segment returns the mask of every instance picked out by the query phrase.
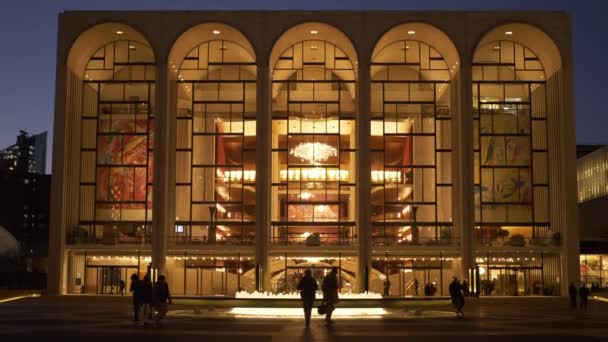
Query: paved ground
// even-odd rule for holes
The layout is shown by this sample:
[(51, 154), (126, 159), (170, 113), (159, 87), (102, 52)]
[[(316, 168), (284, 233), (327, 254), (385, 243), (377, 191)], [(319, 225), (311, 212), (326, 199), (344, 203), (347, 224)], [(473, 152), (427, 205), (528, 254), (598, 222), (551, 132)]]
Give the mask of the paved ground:
[[(404, 313), (402, 317), (394, 310), (388, 319), (341, 319), (328, 328), (321, 320), (313, 321), (311, 329), (304, 329), (302, 319), (270, 319), (232, 318), (224, 314), (212, 315), (200, 314), (209, 311), (204, 308), (195, 310), (191, 307), (175, 305), (176, 313), (167, 319), (163, 328), (134, 328), (131, 321), (130, 297), (40, 297), (0, 303), (0, 340), (8, 341), (20, 338), (70, 341), (77, 340), (89, 342), (98, 341), (144, 340), (183, 341), (325, 341), (401, 341), (405, 338), (423, 342), (454, 340), (473, 341), (538, 341), (547, 339), (596, 341), (608, 339), (608, 303), (591, 301), (588, 313), (574, 312), (568, 309), (568, 304), (557, 298), (498, 298), (471, 300), (467, 303), (464, 320), (456, 319), (453, 315), (447, 316), (426, 318)], [(447, 312), (450, 307), (439, 306), (422, 310), (434, 311)], [(223, 309), (216, 309), (221, 314)]]

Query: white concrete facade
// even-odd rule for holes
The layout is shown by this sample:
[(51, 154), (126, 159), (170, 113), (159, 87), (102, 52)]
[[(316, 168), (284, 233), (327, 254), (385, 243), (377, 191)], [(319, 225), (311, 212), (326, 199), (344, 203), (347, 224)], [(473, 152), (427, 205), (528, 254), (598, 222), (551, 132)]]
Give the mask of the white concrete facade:
[[(373, 272), (372, 258), (387, 255), (449, 256), (459, 261), (460, 277), (467, 277), (467, 270), (490, 263), (490, 254), (518, 255), (528, 253), (553, 256), (551, 273), (564, 296), (569, 282), (579, 280), (579, 247), (577, 222), (572, 42), (568, 15), (559, 12), (334, 11), (229, 11), (63, 12), (59, 17), (53, 156), (53, 170), (48, 291), (53, 294), (69, 294), (71, 254), (84, 252), (113, 255), (144, 253), (151, 256), (151, 266), (165, 273), (168, 267), (167, 257), (195, 253), (223, 256), (239, 254), (254, 257), (259, 289), (271, 289), (271, 258), (282, 256), (318, 256), (337, 255), (354, 258), (356, 265), (354, 290), (361, 291), (369, 287), (366, 274)], [(338, 34), (324, 38), (347, 52), (352, 48), (356, 79), (356, 216), (357, 241), (349, 246), (279, 246), (271, 244), (271, 198), (272, 166), (271, 139), (272, 75), (275, 44), (295, 44), (299, 38), (285, 36), (291, 28), (312, 23), (333, 27)], [(169, 64), (181, 35), (200, 25), (230, 27), (249, 42), (254, 53), (257, 70), (256, 87), (256, 122), (255, 243), (251, 246), (196, 245), (179, 246), (169, 241), (170, 232), (175, 229), (176, 125), (176, 75)], [(451, 69), (451, 133), (452, 225), (460, 241), (453, 246), (380, 246), (373, 243), (372, 235), (371, 180), (368, 176), (370, 164), (370, 123), (372, 119), (370, 93), (372, 56), (377, 44), (390, 29), (407, 24), (415, 25), (420, 36), (424, 31), (418, 27), (432, 27), (427, 36), (420, 38), (420, 42), (447, 39), (453, 47), (440, 51)], [(84, 75), (78, 74), (96, 50), (113, 40), (116, 29), (125, 30), (125, 36), (146, 41), (153, 51), (155, 60), (155, 109), (154, 190), (151, 244), (137, 246), (76, 244), (66, 242), (67, 230), (79, 224), (80, 124), (78, 115), (82, 102), (80, 90)], [(546, 78), (548, 150), (549, 229), (560, 234), (561, 242), (556, 246), (481, 246), (475, 236), (474, 173), (473, 62), (476, 49), (483, 43), (496, 40), (508, 40), (525, 46), (536, 54), (544, 67)], [(206, 40), (201, 36), (186, 51)], [(486, 255), (486, 261), (476, 260)]]

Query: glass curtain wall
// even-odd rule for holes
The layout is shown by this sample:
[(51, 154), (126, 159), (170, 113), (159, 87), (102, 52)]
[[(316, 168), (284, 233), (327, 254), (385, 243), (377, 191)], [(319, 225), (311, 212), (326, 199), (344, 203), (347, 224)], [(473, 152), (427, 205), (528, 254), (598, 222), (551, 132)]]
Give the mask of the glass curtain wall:
[(475, 216), (477, 238), (482, 245), (501, 246), (514, 246), (559, 244), (560, 234), (551, 231), (549, 223), (549, 204), (546, 97), (545, 75), (543, 67), (537, 56), (527, 48), (515, 42), (503, 40), (489, 43), (479, 47), (475, 54), (473, 69), (474, 142)]
[(95, 52), (86, 65), (82, 87), (80, 189), (79, 212), (79, 226), (68, 231), (68, 243), (136, 244), (149, 243), (152, 214), (152, 195), (154, 144), (154, 122), (155, 66), (153, 52), (148, 45), (136, 41), (118, 40), (106, 45)]
[(389, 296), (411, 297), (414, 296), (449, 296), (449, 284), (454, 275), (459, 274), (460, 266), (459, 258), (451, 256), (406, 256), (387, 253), (382, 256), (375, 256), (372, 261), (373, 268), (370, 280), (370, 291)]
[(452, 231), (451, 126), (450, 99), (450, 74), (448, 66), (442, 56), (431, 46), (415, 40), (400, 40), (383, 47), (371, 60), (371, 165), (372, 237), (374, 245), (448, 245), (457, 241)]
[(176, 165), (176, 223), (173, 238), (176, 243), (199, 244), (252, 244), (255, 236), (255, 220), (256, 136), (256, 66), (254, 58), (240, 45), (227, 40), (212, 40), (197, 46), (188, 53), (178, 70)]
[(355, 222), (355, 121), (356, 117), (355, 102), (355, 72), (351, 60), (339, 47), (326, 41), (306, 40), (295, 44), (282, 53), (272, 72), (272, 221), (271, 244), (316, 246), (323, 245), (351, 245), (356, 237)]

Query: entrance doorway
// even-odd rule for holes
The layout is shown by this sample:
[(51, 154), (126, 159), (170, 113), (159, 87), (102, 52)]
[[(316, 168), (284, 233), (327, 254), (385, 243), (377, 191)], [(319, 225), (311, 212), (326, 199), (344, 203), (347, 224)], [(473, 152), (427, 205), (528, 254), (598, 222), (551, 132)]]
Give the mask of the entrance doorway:
[(120, 282), (124, 280), (125, 286), (125, 294), (128, 293), (128, 287), (130, 283), (129, 279), (132, 273), (137, 273), (137, 267), (131, 266), (87, 266), (86, 293), (104, 294), (113, 295), (120, 295)]
[(543, 284), (542, 273), (542, 269), (538, 268), (508, 268), (490, 268), (488, 279), (482, 285), (482, 293), (485, 295), (508, 296), (542, 295)]
[(389, 295), (394, 296), (424, 296), (443, 295), (443, 281), (440, 268), (422, 268), (400, 267), (398, 268), (389, 268), (388, 271), (390, 282)]

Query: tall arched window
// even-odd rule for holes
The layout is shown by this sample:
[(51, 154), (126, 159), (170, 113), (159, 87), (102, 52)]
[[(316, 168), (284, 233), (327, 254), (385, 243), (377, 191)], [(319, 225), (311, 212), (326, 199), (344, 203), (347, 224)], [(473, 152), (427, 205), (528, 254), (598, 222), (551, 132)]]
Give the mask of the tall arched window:
[(80, 226), (84, 231), (71, 231), (90, 242), (107, 243), (140, 243), (149, 242), (152, 213), (152, 194), (154, 143), (154, 122), (155, 66), (153, 52), (147, 44), (130, 40), (115, 40), (96, 51), (86, 65), (82, 87), (80, 190)]
[(252, 244), (255, 236), (255, 199), (256, 97), (256, 70), (255, 59), (244, 47), (230, 40), (217, 39), (204, 42), (190, 51), (183, 60), (177, 71), (177, 88), (176, 181), (176, 216), (175, 239), (177, 243), (195, 243)]
[(521, 44), (507, 40), (499, 40), (486, 43), (477, 49), (474, 57), (473, 81), (475, 186), (475, 219), (478, 237), (483, 245), (497, 245), (521, 246), (538, 243), (549, 229), (549, 194), (547, 128), (547, 104), (545, 71), (538, 57), (530, 50)]
[(355, 93), (356, 76), (351, 58), (339, 47), (325, 40), (303, 40), (287, 48), (280, 56), (272, 69), (272, 181), (271, 240), (273, 244), (301, 244), (310, 246), (329, 245), (350, 245), (356, 235), (355, 228), (355, 122), (356, 118)]
[(420, 245), (452, 243), (452, 198), (450, 80), (450, 70), (442, 55), (430, 45), (416, 40), (399, 40), (377, 48), (371, 62), (371, 173), (372, 237), (374, 245)]

